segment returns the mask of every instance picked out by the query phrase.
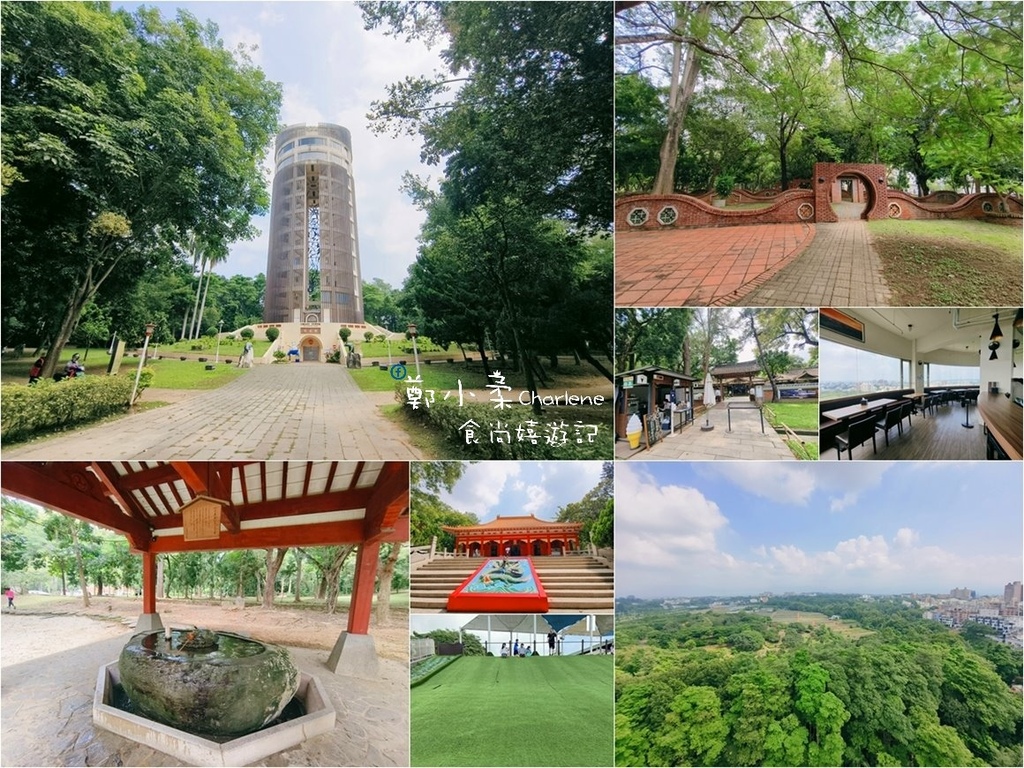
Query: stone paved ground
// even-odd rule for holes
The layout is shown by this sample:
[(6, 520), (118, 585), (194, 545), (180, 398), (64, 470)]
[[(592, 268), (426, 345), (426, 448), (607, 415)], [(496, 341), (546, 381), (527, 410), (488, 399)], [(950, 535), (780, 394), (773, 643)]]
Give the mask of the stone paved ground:
[[(116, 658), (131, 633), (123, 625), (79, 616), (54, 616), (5, 614), (0, 619), (3, 638), (3, 653), (0, 657), (0, 764), (7, 766), (180, 766), (179, 760), (92, 726), (91, 710), (98, 669)], [(408, 664), (382, 657), (380, 679), (372, 681), (334, 675), (324, 665), (329, 651), (289, 647), (297, 668), (318, 677), (327, 689), (338, 716), (335, 729), (294, 748), (271, 755), (256, 766), (402, 766), (409, 765)]]
[(815, 224), (793, 223), (697, 229), (667, 229), (650, 232), (620, 232), (616, 234), (616, 306), (663, 307), (671, 306), (750, 305), (743, 297), (799, 255), (815, 237)]
[(728, 431), (729, 416), (724, 405), (720, 404), (710, 410), (706, 416), (715, 429), (705, 432), (699, 426), (705, 423), (705, 414), (698, 414), (696, 421), (683, 430), (658, 442), (649, 450), (630, 450), (626, 441), (616, 441), (616, 459), (626, 458), (644, 460), (796, 460), (782, 439), (766, 421), (762, 435), (759, 414), (753, 410), (733, 410), (731, 414), (731, 432)]
[(68, 460), (87, 456), (93, 460), (128, 460), (327, 459), (408, 460), (422, 457), (401, 428), (384, 418), (343, 367), (333, 365), (296, 364), (288, 365), (257, 365), (247, 374), (219, 389), (200, 393), (174, 404), (4, 450), (4, 459), (41, 460)]
[(881, 260), (870, 244), (866, 221), (844, 219), (837, 223), (816, 224), (816, 232), (813, 242), (794, 260), (757, 289), (745, 296), (743, 302), (744, 306), (812, 306), (869, 307), (888, 306), (891, 294), (882, 276)]

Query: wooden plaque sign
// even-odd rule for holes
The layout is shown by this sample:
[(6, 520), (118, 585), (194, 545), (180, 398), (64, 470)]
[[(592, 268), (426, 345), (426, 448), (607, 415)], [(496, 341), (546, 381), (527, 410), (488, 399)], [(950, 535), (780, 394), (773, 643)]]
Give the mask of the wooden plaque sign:
[(216, 500), (206, 497), (200, 496), (181, 508), (183, 523), (183, 537), (185, 541), (192, 541), (218, 539), (220, 534), (222, 503)]

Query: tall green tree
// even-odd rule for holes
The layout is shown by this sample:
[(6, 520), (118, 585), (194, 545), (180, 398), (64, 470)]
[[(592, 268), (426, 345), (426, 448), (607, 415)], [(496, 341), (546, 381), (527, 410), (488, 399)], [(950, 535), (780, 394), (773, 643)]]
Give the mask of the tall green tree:
[(260, 166), (265, 148), (276, 126), (281, 90), (248, 61), (240, 61), (224, 48), (213, 25), (203, 25), (185, 11), (169, 22), (154, 8), (143, 8), (131, 14), (94, 3), (7, 4), (0, 9), (5, 41), (2, 57), (3, 166), (13, 180), (5, 189), (1, 223), (5, 276), (14, 289), (4, 292), (3, 312), (40, 318), (34, 326), (51, 348), (44, 375), (51, 373), (86, 304), (108, 280), (130, 285), (169, 251), (160, 245), (191, 229), (218, 246), (253, 234), (249, 216), (266, 210), (267, 196)]
[(409, 2), (359, 3), (367, 29), (381, 27), (395, 36), (445, 40), (441, 55), (447, 70), (430, 76), (408, 78), (388, 88), (388, 97), (371, 105), (370, 120), (376, 130), (418, 132), (423, 138), (423, 157), (430, 163), (445, 163), (442, 189), (460, 214), (513, 197), (540, 214), (563, 218), (583, 228), (606, 229), (611, 221), (613, 85), (610, 76), (612, 68), (612, 7), (598, 3), (497, 3)]

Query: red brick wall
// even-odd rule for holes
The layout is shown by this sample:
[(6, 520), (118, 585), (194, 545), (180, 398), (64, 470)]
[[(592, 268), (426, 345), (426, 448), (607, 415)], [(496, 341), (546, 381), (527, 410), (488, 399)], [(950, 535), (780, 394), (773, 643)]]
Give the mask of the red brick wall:
[[(801, 206), (812, 206), (814, 193), (809, 190), (791, 190), (775, 197), (772, 205), (765, 209), (732, 211), (715, 208), (699, 199), (685, 195), (635, 195), (621, 198), (616, 202), (615, 215), (615, 224), (617, 231), (654, 230), (669, 226), (677, 228), (719, 227), (774, 223), (814, 222), (813, 209), (804, 220), (797, 213)], [(667, 206), (673, 206), (678, 214), (675, 221), (667, 226), (658, 220), (659, 213)], [(631, 225), (628, 218), (631, 211), (638, 208), (647, 211), (647, 221), (639, 226)]]
[[(1019, 198), (1011, 197), (1005, 201), (1007, 210), (1003, 212), (999, 206), (1004, 202), (997, 193), (986, 193), (965, 195), (955, 203), (947, 205), (927, 201), (931, 195), (926, 198), (917, 198), (906, 193), (890, 189), (889, 194), (890, 202), (894, 204), (889, 211), (890, 218), (913, 219), (1013, 219), (1021, 216), (1023, 210)], [(899, 212), (896, 211), (895, 206), (899, 206)]]
[(830, 206), (832, 185), (839, 176), (852, 176), (861, 180), (868, 188), (869, 205), (865, 213), (866, 219), (882, 219), (888, 217), (888, 189), (886, 181), (887, 173), (886, 166), (878, 164), (835, 163), (817, 163), (814, 167), (814, 203), (818, 222), (838, 222), (838, 217)]

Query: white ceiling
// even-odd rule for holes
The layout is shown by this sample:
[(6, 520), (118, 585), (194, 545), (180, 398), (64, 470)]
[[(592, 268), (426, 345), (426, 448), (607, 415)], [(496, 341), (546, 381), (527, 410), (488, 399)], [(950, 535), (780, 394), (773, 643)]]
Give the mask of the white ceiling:
[(958, 352), (974, 351), (987, 346), (994, 322), (993, 315), (998, 314), (1001, 329), (1006, 340), (1011, 337), (1013, 319), (1017, 308), (878, 308), (874, 309), (845, 309), (841, 310), (869, 325), (910, 341), (916, 339), (918, 355), (938, 350), (946, 350)]

